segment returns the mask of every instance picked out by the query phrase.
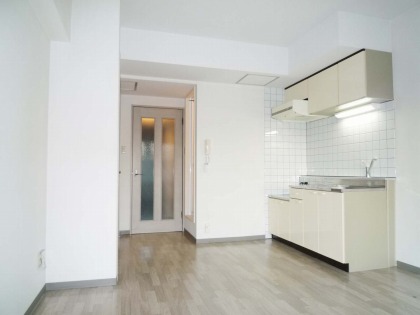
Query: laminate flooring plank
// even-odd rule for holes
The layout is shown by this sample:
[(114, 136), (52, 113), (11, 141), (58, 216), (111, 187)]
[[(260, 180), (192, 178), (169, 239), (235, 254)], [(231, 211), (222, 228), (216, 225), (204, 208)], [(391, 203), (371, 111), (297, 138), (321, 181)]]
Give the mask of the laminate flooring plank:
[(207, 244), (196, 244), (179, 232), (122, 236), (119, 241), (119, 280), (116, 286), (48, 291), (35, 312), (38, 315), (156, 315), (249, 315), (276, 314), (295, 315), (299, 314), (370, 315), (402, 315), (420, 314), (420, 275), (396, 268), (390, 268), (349, 274), (304, 254), (276, 241), (264, 240)]

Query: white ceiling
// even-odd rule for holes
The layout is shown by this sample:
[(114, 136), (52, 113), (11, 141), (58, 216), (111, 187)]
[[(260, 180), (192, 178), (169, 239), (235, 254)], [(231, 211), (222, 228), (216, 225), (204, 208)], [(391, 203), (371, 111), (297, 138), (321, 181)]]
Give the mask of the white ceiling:
[[(342, 11), (385, 19), (391, 19), (418, 4), (420, 0), (175, 0), (121, 0), (121, 26), (129, 28), (231, 40), (236, 41), (287, 47), (304, 34), (319, 23), (338, 11)], [(163, 78), (192, 81), (204, 81), (234, 83), (248, 73), (237, 71), (128, 60), (121, 60), (121, 73), (127, 76), (138, 77)], [(167, 97), (184, 97), (191, 89), (191, 85), (182, 86), (171, 83), (139, 81), (139, 90), (135, 92), (121, 92), (125, 94), (134, 94)], [(290, 78), (281, 77), (267, 85), (281, 87), (289, 83)]]
[(288, 46), (297, 38), (306, 32), (313, 26), (337, 11), (344, 11), (386, 19), (391, 19), (419, 3), (419, 0), (176, 0), (121, 0), (121, 27), (158, 31), (255, 43), (282, 46)]

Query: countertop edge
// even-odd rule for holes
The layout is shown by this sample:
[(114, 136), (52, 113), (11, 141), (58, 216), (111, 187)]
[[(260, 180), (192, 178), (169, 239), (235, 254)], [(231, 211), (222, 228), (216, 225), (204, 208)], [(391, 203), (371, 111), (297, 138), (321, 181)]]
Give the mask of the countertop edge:
[(286, 201), (290, 201), (290, 196), (288, 195), (268, 195), (268, 198), (280, 200)]
[(334, 192), (338, 193), (351, 192), (356, 192), (375, 191), (385, 191), (386, 187), (365, 188), (329, 188), (313, 187), (302, 185), (290, 185), (290, 188), (306, 190), (313, 190), (317, 191)]

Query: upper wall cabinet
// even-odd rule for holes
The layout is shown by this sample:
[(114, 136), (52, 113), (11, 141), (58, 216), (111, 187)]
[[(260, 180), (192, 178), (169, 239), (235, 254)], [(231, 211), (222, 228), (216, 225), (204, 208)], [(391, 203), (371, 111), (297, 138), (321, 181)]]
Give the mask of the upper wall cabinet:
[(290, 87), (285, 90), (284, 101), (285, 102), (287, 102), (293, 100), (303, 100), (308, 98), (308, 80), (304, 80)]
[(344, 60), (338, 64), (338, 69), (339, 105), (345, 104), (351, 102), (360, 100), (364, 98), (371, 98), (366, 102), (382, 102), (394, 99), (393, 98), (392, 63), (392, 58), (391, 53), (371, 50), (365, 50), (349, 58)]
[(309, 114), (323, 114), (330, 109), (334, 107), (338, 104), (338, 67), (339, 66), (335, 65), (313, 76), (308, 79), (308, 96)]
[(387, 52), (364, 49), (339, 61), (319, 72), (290, 87), (285, 89), (285, 102), (295, 99), (299, 100), (308, 98), (308, 111), (310, 115), (333, 115), (341, 111), (354, 107), (370, 103), (381, 103), (383, 102), (393, 100), (392, 54)]

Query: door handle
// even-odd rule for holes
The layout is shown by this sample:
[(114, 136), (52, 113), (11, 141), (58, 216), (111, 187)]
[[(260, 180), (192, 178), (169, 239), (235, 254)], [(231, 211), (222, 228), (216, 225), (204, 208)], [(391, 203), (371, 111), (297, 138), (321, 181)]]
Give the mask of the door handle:
[(142, 173), (138, 173), (138, 172), (136, 169), (133, 173), (134, 176), (143, 175)]

